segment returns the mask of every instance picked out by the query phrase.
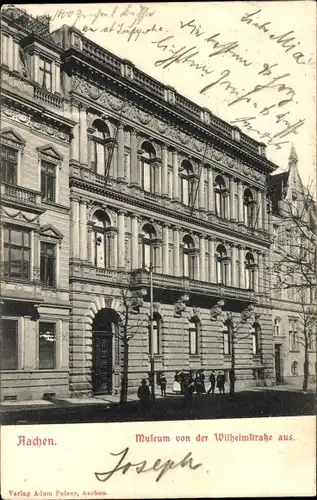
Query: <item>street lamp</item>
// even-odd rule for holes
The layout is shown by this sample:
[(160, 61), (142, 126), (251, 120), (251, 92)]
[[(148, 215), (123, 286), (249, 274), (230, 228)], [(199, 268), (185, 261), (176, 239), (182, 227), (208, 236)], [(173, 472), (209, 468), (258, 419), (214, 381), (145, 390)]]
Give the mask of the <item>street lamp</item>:
[(153, 275), (152, 254), (152, 244), (150, 250), (150, 264), (149, 268), (150, 284), (150, 340), (149, 344), (150, 350), (150, 377), (151, 393), (152, 403), (156, 402), (155, 401), (155, 379), (154, 381), (155, 373), (155, 366), (153, 348), (153, 330), (154, 332), (153, 325)]

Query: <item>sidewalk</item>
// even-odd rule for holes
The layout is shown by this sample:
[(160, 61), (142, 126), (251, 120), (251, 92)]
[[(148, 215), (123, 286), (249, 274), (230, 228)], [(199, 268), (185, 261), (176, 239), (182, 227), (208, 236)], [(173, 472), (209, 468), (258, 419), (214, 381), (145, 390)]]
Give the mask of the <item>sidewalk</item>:
[[(6, 401), (1, 403), (1, 413), (8, 413), (24, 411), (64, 409), (67, 410), (92, 408), (109, 409), (120, 405), (120, 394), (116, 395), (104, 395), (88, 397), (89, 396), (76, 397), (59, 399), (45, 400), (17, 401)], [(265, 387), (261, 386), (257, 387), (256, 386), (245, 388), (237, 389), (235, 393), (246, 392), (281, 391), (302, 392), (302, 388), (289, 384), (285, 384), (283, 385)], [(127, 404), (135, 403), (139, 401), (136, 392), (132, 394), (128, 394), (127, 400)], [(171, 391), (167, 393), (167, 398), (182, 398), (183, 396), (179, 396)], [(310, 384), (307, 392), (312, 393), (316, 392), (316, 384)], [(157, 400), (163, 399), (157, 391), (156, 396)]]
[[(88, 397), (88, 396), (68, 398), (47, 400), (16, 401), (6, 401), (1, 403), (1, 413), (8, 413), (25, 411), (44, 410), (51, 410), (59, 408), (62, 409), (76, 409), (76, 411), (81, 408), (95, 408), (99, 407), (102, 409), (109, 409), (120, 405), (120, 394), (116, 395), (105, 395)], [(129, 394), (127, 398), (127, 404), (140, 401), (139, 400), (136, 393), (134, 394)], [(160, 395), (156, 394), (156, 400), (163, 399)], [(175, 394), (171, 393), (166, 395), (168, 396), (178, 397)]]

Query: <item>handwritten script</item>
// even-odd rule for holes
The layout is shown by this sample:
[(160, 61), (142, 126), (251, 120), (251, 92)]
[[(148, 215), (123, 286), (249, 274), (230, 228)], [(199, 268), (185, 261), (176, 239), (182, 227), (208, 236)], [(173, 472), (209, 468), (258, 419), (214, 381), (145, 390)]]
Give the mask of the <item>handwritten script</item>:
[[(245, 56), (237, 38), (228, 40), (219, 32), (211, 33), (194, 19), (179, 20), (179, 32), (186, 31), (187, 35), (194, 41), (194, 45), (177, 45), (177, 35), (170, 35), (160, 39), (152, 40), (152, 44), (166, 56), (156, 60), (153, 66), (165, 69), (174, 64), (186, 64), (193, 70), (200, 73), (201, 78), (214, 74), (205, 85), (199, 90), (199, 94), (205, 94), (220, 87), (227, 96), (226, 101), (228, 107), (233, 107), (242, 102), (252, 109), (252, 113), (233, 119), (230, 123), (239, 125), (248, 132), (253, 133), (259, 141), (263, 141), (279, 150), (282, 145), (291, 142), (283, 139), (298, 134), (298, 130), (305, 124), (305, 118), (299, 116), (294, 119), (292, 115), (296, 106), (296, 89), (288, 82), (292, 72), (279, 72), (279, 62), (273, 63), (269, 60), (255, 61)], [(302, 52), (298, 51), (294, 52), (297, 42), (294, 36), (290, 37), (292, 32), (279, 35), (270, 35), (270, 37), (283, 47), (286, 52), (292, 51), (293, 61), (300, 65), (309, 64), (311, 60), (306, 63)], [(263, 117), (268, 115), (280, 129), (274, 134), (258, 129), (254, 125), (259, 117)], [(254, 67), (253, 76), (257, 78), (257, 83), (248, 88), (240, 88), (245, 81), (240, 75), (243, 68)], [(269, 20), (262, 25), (253, 22), (253, 16), (262, 11), (260, 10), (251, 15), (247, 14), (241, 18), (241, 22), (249, 24), (250, 23), (258, 29), (269, 31)], [(222, 57), (227, 56), (228, 63), (224, 69), (219, 70), (219, 64), (216, 69), (214, 62), (216, 58)], [(241, 68), (234, 73), (231, 62), (233, 59)], [(239, 83), (234, 83), (235, 78)]]
[(164, 461), (160, 458), (157, 458), (153, 464), (148, 465), (147, 460), (143, 460), (139, 462), (135, 463), (126, 460), (130, 449), (128, 447), (117, 453), (109, 453), (113, 456), (120, 457), (118, 463), (111, 470), (104, 472), (95, 472), (95, 476), (97, 480), (103, 482), (107, 481), (119, 471), (124, 475), (129, 471), (134, 469), (137, 474), (141, 474), (145, 473), (154, 472), (158, 473), (155, 480), (157, 483), (170, 471), (174, 470), (177, 468), (188, 468), (195, 471), (204, 464), (198, 463), (194, 464), (193, 458), (190, 451), (177, 463), (170, 459)]
[[(256, 139), (277, 150), (293, 141), (306, 124), (306, 118), (302, 103), (306, 96), (302, 84), (308, 82), (315, 63), (313, 54), (309, 54), (298, 35), (294, 26), (284, 23), (281, 29), (277, 15), (271, 19), (273, 9), (252, 7), (233, 9), (231, 17), (227, 20), (225, 11), (206, 4), (213, 16), (208, 16), (208, 22), (199, 12), (195, 18), (190, 8), (177, 10), (166, 4), (131, 4), (113, 5), (84, 9), (57, 9), (53, 19), (78, 27), (87, 37), (91, 36), (99, 43), (111, 49), (111, 43), (121, 38), (124, 44), (140, 44), (140, 61), (133, 61), (136, 66), (144, 64), (142, 69), (151, 74), (151, 67), (169, 72), (172, 67), (174, 73), (169, 73), (168, 84), (177, 87), (170, 77), (175, 78), (181, 65), (188, 75), (190, 97), (195, 103), (195, 96), (206, 96), (206, 106), (210, 102), (210, 111), (214, 110), (215, 103), (221, 102), (220, 115)], [(169, 8), (173, 14), (169, 16)]]

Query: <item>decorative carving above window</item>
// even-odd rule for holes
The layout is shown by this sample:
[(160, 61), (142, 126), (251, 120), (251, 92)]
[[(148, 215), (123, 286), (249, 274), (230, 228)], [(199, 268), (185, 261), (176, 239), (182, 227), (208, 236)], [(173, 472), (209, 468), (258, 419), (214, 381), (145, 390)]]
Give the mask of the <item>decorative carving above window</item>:
[(3, 129), (0, 134), (1, 140), (1, 144), (2, 144), (13, 147), (18, 149), (22, 149), (25, 145), (26, 141), (24, 140), (22, 136), (12, 129)]
[(57, 243), (57, 241), (60, 245), (63, 238), (63, 234), (56, 228), (51, 224), (48, 224), (41, 227), (39, 232), (41, 240), (46, 241), (52, 242), (53, 243)]
[(53, 145), (49, 144), (48, 145), (42, 146), (37, 148), (37, 150), (41, 159), (58, 164), (59, 164), (63, 161), (63, 157), (56, 149)]

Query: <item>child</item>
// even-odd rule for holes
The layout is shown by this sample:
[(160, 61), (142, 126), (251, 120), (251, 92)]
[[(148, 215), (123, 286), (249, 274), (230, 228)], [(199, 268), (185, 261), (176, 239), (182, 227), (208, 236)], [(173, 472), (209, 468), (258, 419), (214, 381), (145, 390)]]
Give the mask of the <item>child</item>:
[(160, 382), (161, 392), (161, 396), (166, 396), (166, 391), (167, 381), (164, 373), (161, 373), (160, 376)]

